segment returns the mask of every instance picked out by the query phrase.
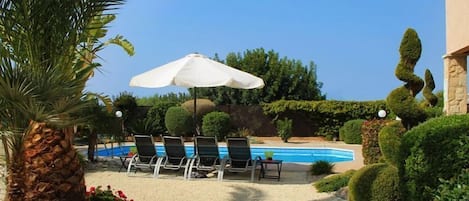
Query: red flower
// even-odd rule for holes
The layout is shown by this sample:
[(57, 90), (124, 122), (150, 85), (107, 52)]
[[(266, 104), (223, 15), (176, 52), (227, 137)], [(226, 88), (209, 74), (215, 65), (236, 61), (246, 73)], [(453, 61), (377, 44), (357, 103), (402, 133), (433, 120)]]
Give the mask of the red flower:
[[(113, 200), (120, 201), (127, 201), (127, 197), (122, 190), (114, 191), (112, 190), (111, 185), (107, 185), (107, 190), (102, 190), (102, 186), (92, 187), (90, 187), (90, 191), (86, 191), (86, 196), (88, 200), (92, 199), (93, 200), (100, 200), (102, 199), (109, 200), (109, 198), (113, 198)], [(134, 199), (130, 200), (133, 201), (133, 200)]]
[(126, 199), (127, 198), (125, 194), (120, 190), (117, 191), (120, 198), (122, 198)]

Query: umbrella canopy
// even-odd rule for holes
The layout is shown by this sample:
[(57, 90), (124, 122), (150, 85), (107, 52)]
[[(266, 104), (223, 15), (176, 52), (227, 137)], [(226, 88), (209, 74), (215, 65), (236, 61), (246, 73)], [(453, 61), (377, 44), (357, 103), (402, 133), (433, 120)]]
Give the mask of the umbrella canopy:
[(194, 88), (194, 120), (197, 134), (198, 132), (196, 117), (196, 87), (213, 87), (224, 86), (233, 88), (248, 89), (260, 88), (264, 87), (264, 81), (260, 78), (248, 73), (231, 67), (216, 61), (212, 60), (205, 56), (200, 54), (189, 54), (189, 55), (161, 66), (155, 68), (141, 74), (132, 77), (129, 85), (137, 87), (154, 88), (164, 87), (172, 85), (190, 88)]
[(228, 66), (219, 62), (212, 60), (201, 54), (190, 54), (182, 58), (158, 67), (133, 77), (130, 82), (130, 86), (153, 88), (163, 87), (172, 85), (190, 88), (197, 87), (210, 87), (225, 86), (233, 88), (250, 89), (263, 87), (264, 83), (262, 79), (248, 73)]

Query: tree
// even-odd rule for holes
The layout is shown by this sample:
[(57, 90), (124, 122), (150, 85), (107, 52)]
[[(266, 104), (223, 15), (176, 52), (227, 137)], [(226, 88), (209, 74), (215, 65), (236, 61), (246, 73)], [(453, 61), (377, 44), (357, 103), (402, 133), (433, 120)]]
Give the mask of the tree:
[(120, 119), (113, 114), (108, 112), (105, 106), (100, 103), (98, 98), (86, 100), (91, 103), (85, 108), (81, 110), (79, 116), (87, 117), (84, 123), (78, 126), (78, 131), (81, 136), (88, 136), (88, 150), (87, 155), (88, 161), (95, 162), (95, 147), (97, 143), (97, 139), (98, 133), (104, 134), (102, 133), (110, 134), (114, 135), (122, 133)]
[(116, 97), (113, 104), (116, 110), (118, 110), (122, 112), (122, 119), (124, 126), (123, 126), (125, 130), (128, 130), (128, 127), (132, 125), (136, 119), (137, 115), (137, 101), (136, 99), (131, 93), (127, 92), (121, 92), (118, 97)]
[[(241, 104), (245, 105), (254, 104), (258, 104), (262, 102), (270, 102), (283, 99), (288, 100), (324, 100), (325, 96), (321, 94), (320, 88), (322, 87), (322, 83), (317, 81), (316, 66), (312, 61), (308, 66), (303, 65), (301, 61), (288, 59), (287, 57), (279, 58), (279, 55), (272, 50), (266, 53), (261, 47), (257, 49), (245, 51), (242, 56), (240, 53), (229, 53), (226, 58), (226, 62), (220, 61), (217, 54), (214, 59), (243, 71), (245, 71), (260, 77), (264, 80), (266, 87), (259, 89), (247, 90), (224, 87), (208, 88), (198, 88), (198, 98), (208, 98), (218, 104)], [(194, 91), (190, 90), (191, 94)]]
[(412, 127), (425, 120), (426, 116), (425, 112), (416, 101), (415, 96), (420, 92), (424, 85), (424, 82), (421, 78), (414, 74), (414, 69), (416, 64), (420, 57), (422, 49), (420, 40), (417, 33), (414, 29), (409, 28), (405, 32), (399, 49), (400, 55), (400, 60), (396, 68), (395, 73), (397, 78), (405, 83), (404, 85), (391, 91), (386, 100), (387, 106), (401, 119), (403, 124), (406, 129), (410, 129)]
[(84, 173), (76, 151), (72, 145), (73, 131), (72, 126), (84, 122), (88, 118), (75, 116), (80, 110), (87, 107), (88, 102), (82, 100), (84, 87), (89, 77), (89, 71), (93, 70), (96, 66), (85, 62), (77, 56), (90, 37), (87, 31), (94, 28), (88, 25), (96, 17), (105, 16), (107, 11), (121, 4), (123, 0), (50, 0), (42, 1), (26, 0), (22, 1), (6, 0), (0, 0), (0, 115), (1, 123), (0, 130), (5, 148), (8, 172), (6, 200), (85, 200)]
[[(94, 61), (97, 57), (97, 53), (107, 46), (113, 44), (121, 48), (130, 56), (134, 56), (134, 46), (127, 40), (119, 35), (104, 42), (99, 41), (107, 35), (107, 31), (106, 26), (117, 17), (111, 13), (106, 15), (101, 15), (95, 16), (89, 24), (87, 29), (85, 30), (83, 46), (79, 48), (76, 56), (77, 62), (83, 65), (76, 70), (85, 77), (91, 78), (94, 74), (94, 70), (102, 65)], [(88, 134), (88, 161), (94, 161), (95, 146), (97, 143), (97, 132), (103, 132), (105, 128), (109, 130), (114, 126), (110, 126), (115, 124), (119, 125), (121, 124), (113, 121), (115, 120), (114, 114), (110, 114), (112, 111), (112, 102), (110, 98), (101, 94), (98, 94), (87, 92), (85, 101), (92, 101), (91, 107), (86, 110), (89, 113), (81, 113), (87, 116), (91, 116), (92, 121), (87, 121), (83, 127), (82, 125), (82, 132)], [(106, 110), (102, 112), (99, 102), (100, 101), (106, 106)], [(115, 122), (109, 126), (109, 121)], [(104, 128), (103, 125), (108, 125), (108, 126)], [(82, 91), (85, 86), (83, 85)], [(121, 129), (119, 133), (123, 131)]]

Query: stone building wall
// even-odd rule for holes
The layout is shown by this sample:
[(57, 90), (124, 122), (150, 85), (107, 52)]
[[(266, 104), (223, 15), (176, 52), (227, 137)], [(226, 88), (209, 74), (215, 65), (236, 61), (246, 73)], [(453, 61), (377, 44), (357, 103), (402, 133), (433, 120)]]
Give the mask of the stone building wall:
[(445, 114), (467, 114), (467, 61), (466, 56), (446, 56), (444, 60), (445, 60), (445, 94), (445, 103), (444, 108)]
[(469, 54), (469, 0), (446, 0), (445, 4), (446, 14), (446, 54), (443, 58), (445, 67), (444, 74), (444, 97), (445, 101), (444, 111), (446, 115), (459, 114), (466, 114), (468, 110), (467, 105), (467, 57)]

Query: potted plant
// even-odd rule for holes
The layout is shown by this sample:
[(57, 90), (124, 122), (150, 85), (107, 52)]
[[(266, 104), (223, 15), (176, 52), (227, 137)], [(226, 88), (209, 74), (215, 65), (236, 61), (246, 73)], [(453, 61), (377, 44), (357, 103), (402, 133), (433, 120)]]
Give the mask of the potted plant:
[(274, 153), (273, 151), (265, 151), (264, 153), (266, 160), (272, 160)]
[(137, 152), (137, 148), (135, 146), (132, 146), (132, 148), (131, 146), (127, 155), (129, 156), (132, 156), (136, 154)]

